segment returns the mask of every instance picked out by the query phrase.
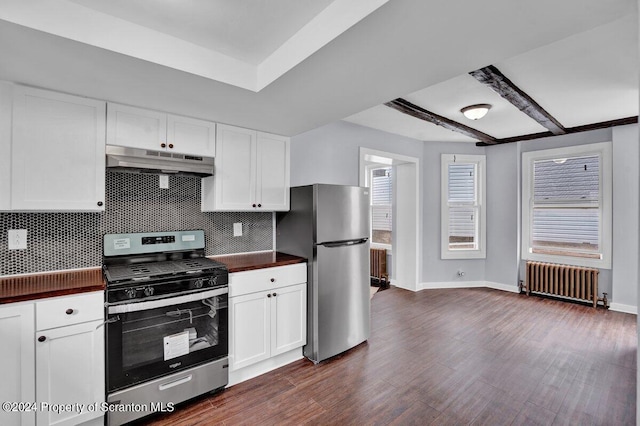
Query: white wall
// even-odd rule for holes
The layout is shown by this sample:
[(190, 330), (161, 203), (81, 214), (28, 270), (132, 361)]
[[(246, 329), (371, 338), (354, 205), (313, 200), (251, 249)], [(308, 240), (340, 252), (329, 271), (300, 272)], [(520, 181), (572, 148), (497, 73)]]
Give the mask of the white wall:
[(639, 226), (640, 160), (639, 134), (637, 125), (615, 127), (612, 132), (613, 140), (613, 183), (614, 187), (613, 198), (613, 244), (612, 293), (611, 308), (627, 312), (637, 313), (638, 281), (638, 261), (640, 257), (638, 239), (640, 232)]

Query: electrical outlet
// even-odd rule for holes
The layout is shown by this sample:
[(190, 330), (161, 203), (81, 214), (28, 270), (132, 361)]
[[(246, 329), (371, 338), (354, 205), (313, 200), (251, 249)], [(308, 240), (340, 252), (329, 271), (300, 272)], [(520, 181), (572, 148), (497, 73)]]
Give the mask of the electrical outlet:
[(8, 250), (19, 250), (27, 248), (27, 229), (21, 229), (19, 230), (8, 230)]
[(233, 226), (233, 236), (235, 237), (242, 236), (243, 232), (242, 227), (242, 223), (234, 223)]
[(159, 175), (159, 188), (162, 189), (168, 189), (169, 187), (169, 176), (167, 175)]

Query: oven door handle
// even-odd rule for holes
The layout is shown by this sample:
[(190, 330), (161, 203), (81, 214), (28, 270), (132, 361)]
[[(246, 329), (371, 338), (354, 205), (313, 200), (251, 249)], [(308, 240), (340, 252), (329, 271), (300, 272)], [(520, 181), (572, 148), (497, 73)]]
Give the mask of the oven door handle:
[(163, 307), (172, 306), (189, 302), (203, 300), (212, 297), (228, 294), (228, 288), (224, 288), (211, 290), (186, 295), (169, 297), (163, 299), (118, 305), (108, 306), (108, 314), (115, 314), (133, 312), (153, 309)]

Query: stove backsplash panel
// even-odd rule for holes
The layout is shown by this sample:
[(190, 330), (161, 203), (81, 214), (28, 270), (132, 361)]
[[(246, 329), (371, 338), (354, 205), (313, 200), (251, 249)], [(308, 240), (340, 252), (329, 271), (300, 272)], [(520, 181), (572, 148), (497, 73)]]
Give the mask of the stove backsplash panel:
[[(113, 172), (107, 170), (105, 213), (0, 213), (0, 276), (101, 266), (102, 250), (102, 236), (106, 233), (154, 232), (196, 229), (205, 229), (207, 255), (238, 253), (273, 249), (273, 230), (272, 213), (234, 212), (204, 213), (200, 211), (201, 179), (196, 177), (169, 176), (169, 189), (160, 189), (158, 175)], [(27, 229), (28, 248), (24, 250), (8, 250), (7, 233), (8, 229)], [(243, 223), (243, 236), (233, 238), (233, 225), (236, 221)]]

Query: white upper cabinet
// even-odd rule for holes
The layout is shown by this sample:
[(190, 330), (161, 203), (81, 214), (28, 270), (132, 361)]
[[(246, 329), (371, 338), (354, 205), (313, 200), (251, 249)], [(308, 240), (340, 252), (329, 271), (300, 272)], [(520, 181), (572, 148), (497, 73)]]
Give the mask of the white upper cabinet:
[(226, 125), (219, 124), (217, 130), (215, 164), (215, 176), (202, 179), (202, 211), (289, 211), (289, 138)]
[(107, 144), (120, 146), (191, 155), (212, 157), (215, 153), (215, 123), (211, 122), (128, 106), (108, 102), (107, 117)]
[(10, 145), (10, 197), (6, 185), (0, 188), (3, 200), (0, 208), (7, 210), (30, 211), (104, 211), (105, 181), (105, 102), (20, 86), (13, 86), (13, 94), (11, 143), (3, 142), (0, 148), (8, 155), (6, 148)]
[(256, 156), (257, 177), (256, 186), (256, 198), (263, 210), (274, 211), (285, 211), (289, 210), (289, 188), (290, 184), (289, 171), (289, 157), (290, 153), (289, 144), (289, 138), (259, 132), (257, 133)]

